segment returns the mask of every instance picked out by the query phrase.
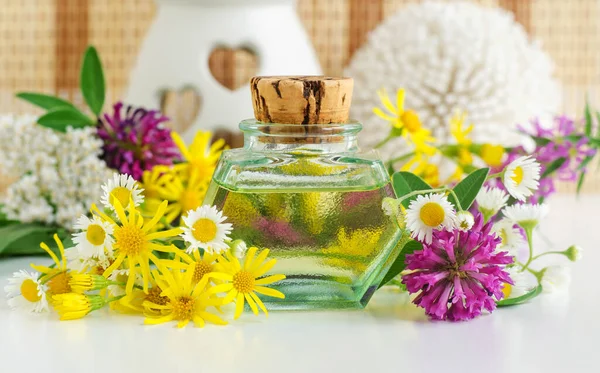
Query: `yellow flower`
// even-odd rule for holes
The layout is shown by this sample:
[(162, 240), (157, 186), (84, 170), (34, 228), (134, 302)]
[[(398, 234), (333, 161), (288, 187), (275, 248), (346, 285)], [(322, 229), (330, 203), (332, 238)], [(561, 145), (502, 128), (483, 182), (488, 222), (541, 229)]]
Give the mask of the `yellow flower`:
[(464, 129), (463, 127), (466, 115), (466, 112), (456, 111), (450, 122), (450, 129), (451, 133), (458, 145), (457, 153), (458, 163), (463, 166), (472, 164), (473, 158), (469, 148), (472, 142), (469, 136), (473, 129), (473, 123)]
[(160, 191), (162, 186), (167, 183), (174, 177), (169, 167), (157, 165), (150, 170), (144, 171), (142, 177), (141, 184), (143, 188), (143, 194), (146, 200), (149, 199), (160, 199), (161, 195)]
[(440, 174), (439, 169), (437, 165), (429, 161), (429, 157), (426, 155), (421, 153), (417, 153), (414, 157), (401, 167), (401, 171), (407, 171), (411, 172), (420, 177), (432, 187), (437, 187), (441, 185), (440, 180)]
[[(154, 279), (160, 276), (155, 269), (150, 277), (150, 284), (151, 286), (147, 292), (134, 288), (132, 292), (124, 296), (116, 302), (111, 303), (112, 308), (123, 313), (132, 313), (143, 314), (147, 316), (158, 316), (164, 314), (164, 310), (160, 309), (152, 308), (151, 304), (156, 304), (160, 306), (166, 306), (170, 301), (168, 297), (161, 295), (163, 291)], [(145, 307), (144, 302), (148, 302)]]
[(106, 302), (102, 296), (96, 295), (86, 295), (75, 293), (68, 293), (64, 294), (59, 294), (52, 297), (54, 307), (59, 314), (61, 320), (70, 320), (82, 318), (92, 311), (99, 309), (105, 306)]
[(387, 113), (381, 109), (376, 107), (373, 110), (376, 115), (390, 123), (392, 127), (401, 131), (402, 136), (412, 142), (418, 152), (424, 152), (431, 155), (435, 152), (435, 148), (430, 144), (436, 140), (431, 135), (429, 130), (424, 129), (417, 113), (413, 110), (406, 110), (404, 106), (405, 96), (405, 92), (402, 88), (397, 91), (396, 104), (396, 108), (392, 103), (384, 89), (377, 92), (382, 103), (387, 111)]
[(131, 293), (137, 273), (141, 273), (143, 281), (143, 289), (147, 292), (150, 274), (149, 261), (159, 265), (159, 259), (153, 254), (153, 250), (165, 252), (180, 253), (174, 245), (167, 246), (153, 241), (162, 238), (175, 237), (183, 231), (179, 228), (150, 233), (150, 231), (163, 216), (167, 207), (167, 201), (162, 202), (151, 221), (145, 221), (141, 214), (132, 203), (128, 205), (128, 215), (118, 200), (115, 200), (115, 211), (119, 219), (119, 224), (103, 213), (93, 204), (91, 211), (114, 226), (114, 237), (115, 261), (104, 271), (103, 276), (107, 277), (125, 262), (129, 270), (129, 274), (126, 287), (126, 293)]
[(77, 293), (83, 293), (87, 291), (99, 290), (107, 287), (111, 283), (103, 276), (94, 274), (78, 273), (73, 273), (69, 281), (69, 284), (72, 290)]
[(206, 290), (209, 278), (205, 276), (198, 284), (193, 282), (195, 266), (191, 263), (183, 273), (179, 269), (172, 271), (163, 271), (162, 276), (156, 277), (155, 279), (159, 287), (163, 290), (160, 296), (166, 296), (169, 300), (168, 304), (163, 305), (148, 300), (144, 302), (144, 307), (152, 309), (161, 310), (162, 314), (158, 316), (150, 316), (145, 319), (145, 324), (157, 324), (175, 320), (178, 322), (177, 327), (181, 328), (185, 326), (192, 320), (197, 327), (203, 327), (206, 321), (210, 322), (214, 324), (223, 325), (228, 324), (219, 317), (206, 311), (208, 307), (216, 307), (222, 304), (221, 300)]
[(42, 274), (40, 281), (48, 287), (47, 294), (51, 300), (53, 295), (68, 293), (72, 292), (70, 282), (72, 275), (67, 268), (67, 263), (64, 250), (64, 246), (56, 233), (53, 237), (59, 249), (60, 259), (55, 254), (45, 243), (41, 243), (40, 246), (43, 250), (47, 252), (54, 262), (54, 268), (39, 265), (31, 264), (31, 267)]
[(194, 266), (194, 273), (191, 281), (195, 284), (199, 282), (210, 273), (214, 271), (215, 265), (220, 255), (211, 251), (204, 250), (204, 252), (201, 256), (199, 249), (195, 249), (191, 256), (181, 252), (181, 258), (183, 262), (176, 260), (166, 260), (161, 263), (167, 268), (182, 269), (187, 269), (192, 263)]
[(481, 152), (480, 156), (485, 163), (490, 166), (494, 167), (498, 167), (502, 165), (502, 163), (505, 151), (504, 147), (500, 145), (494, 145), (485, 143), (481, 147)]
[(225, 258), (221, 257), (216, 268), (218, 272), (211, 273), (210, 276), (227, 282), (210, 288), (209, 292), (214, 293), (228, 293), (223, 299), (223, 304), (229, 303), (235, 300), (236, 306), (234, 318), (240, 318), (246, 300), (255, 315), (259, 314), (257, 306), (268, 316), (268, 311), (256, 293), (283, 299), (285, 295), (279, 291), (263, 286), (285, 279), (285, 275), (272, 275), (260, 278), (267, 273), (276, 263), (275, 258), (265, 262), (269, 252), (266, 248), (256, 256), (257, 250), (256, 246), (249, 248), (245, 258), (243, 267), (239, 260), (228, 251), (226, 252)]
[(196, 172), (192, 172), (189, 179), (184, 178), (180, 174), (176, 174), (165, 183), (158, 188), (159, 194), (161, 198), (167, 200), (169, 204), (167, 208), (165, 217), (168, 222), (172, 222), (180, 216), (186, 215), (188, 211), (193, 210), (201, 206), (208, 187), (208, 182), (211, 180), (201, 178)]
[(404, 105), (405, 97), (405, 93), (404, 89), (398, 89), (396, 99), (396, 108), (392, 103), (385, 90), (379, 90), (377, 93), (381, 101), (388, 113), (377, 107), (372, 110), (376, 115), (385, 120), (390, 122), (393, 127), (399, 129), (405, 129), (410, 133), (415, 133), (419, 131), (422, 126), (417, 113), (413, 110), (405, 110)]
[(178, 164), (174, 166), (175, 171), (182, 173), (190, 178), (192, 173), (196, 173), (197, 177), (202, 180), (210, 180), (223, 150), (226, 149), (224, 140), (220, 139), (210, 145), (212, 135), (210, 132), (198, 131), (195, 136), (189, 149), (179, 135), (173, 131), (172, 137), (184, 158), (184, 162)]

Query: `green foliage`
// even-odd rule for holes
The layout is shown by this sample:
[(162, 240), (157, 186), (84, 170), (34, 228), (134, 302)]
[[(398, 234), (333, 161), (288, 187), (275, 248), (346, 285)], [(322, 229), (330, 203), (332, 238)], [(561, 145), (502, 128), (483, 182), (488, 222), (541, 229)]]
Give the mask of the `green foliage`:
[(547, 166), (545, 171), (542, 173), (541, 178), (544, 178), (550, 175), (555, 171), (557, 170), (566, 162), (567, 158), (563, 157), (560, 157), (552, 162)]
[(53, 110), (59, 108), (74, 108), (74, 106), (69, 102), (60, 98), (48, 95), (35, 93), (21, 92), (16, 95), (17, 97), (46, 110)]
[(74, 128), (81, 128), (95, 124), (95, 121), (74, 108), (62, 107), (49, 111), (38, 119), (38, 124), (55, 130), (61, 132), (66, 132), (66, 128), (70, 126)]
[(586, 98), (585, 112), (584, 110), (585, 123), (584, 132), (587, 137), (591, 137), (592, 128), (593, 122), (589, 102)]
[(97, 52), (93, 46), (89, 46), (85, 53), (82, 66), (80, 80), (80, 87), (84, 98), (88, 106), (95, 115), (99, 116), (102, 110), (105, 98), (105, 83), (102, 65)]
[(538, 296), (542, 291), (542, 286), (538, 284), (538, 286), (526, 293), (518, 297), (510, 298), (501, 300), (496, 302), (498, 307), (505, 307), (512, 306), (524, 303)]
[[(392, 184), (396, 194), (399, 199), (406, 195), (412, 192), (417, 191), (423, 191), (430, 190), (433, 188), (419, 177), (409, 172), (404, 171), (400, 171), (393, 174), (392, 179)], [(406, 199), (402, 202), (405, 207), (408, 207), (410, 202), (417, 197), (415, 196)]]
[(24, 255), (41, 254), (45, 252), (39, 246), (40, 242), (45, 242), (51, 247), (55, 246), (52, 236), (56, 229), (52, 227), (35, 223), (30, 223), (24, 224), (14, 222), (0, 226), (0, 237), (3, 237), (0, 241), (0, 257), (12, 255)]
[[(489, 168), (483, 168), (474, 171), (471, 173), (454, 187), (453, 190), (459, 201), (462, 208), (466, 210), (470, 207), (485, 182), (489, 172)], [(454, 197), (451, 193), (448, 200), (456, 206), (458, 206)]]
[[(45, 94), (26, 92), (17, 93), (17, 97), (48, 111), (47, 113), (41, 116), (37, 122), (41, 125), (60, 132), (65, 132), (67, 127), (79, 128), (96, 125), (96, 119), (89, 117), (76, 108), (72, 103), (57, 97)], [(101, 113), (105, 98), (105, 80), (101, 62), (95, 47), (89, 46), (84, 54), (80, 77), (80, 86), (82, 94), (88, 106), (97, 118)]]
[(390, 281), (404, 270), (406, 266), (405, 260), (407, 255), (419, 250), (422, 250), (422, 245), (420, 242), (413, 240), (409, 240), (403, 247), (399, 255), (396, 259), (379, 285), (378, 288), (380, 288)]

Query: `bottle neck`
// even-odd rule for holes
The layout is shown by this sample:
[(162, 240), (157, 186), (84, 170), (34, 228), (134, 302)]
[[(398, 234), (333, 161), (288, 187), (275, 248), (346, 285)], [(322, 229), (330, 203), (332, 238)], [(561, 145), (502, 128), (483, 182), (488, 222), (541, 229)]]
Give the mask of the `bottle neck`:
[(292, 124), (264, 123), (252, 119), (240, 122), (240, 128), (244, 134), (244, 148), (252, 151), (285, 152), (294, 151), (312, 153), (356, 152), (358, 150), (357, 135), (363, 127), (360, 123), (355, 122), (336, 124)]

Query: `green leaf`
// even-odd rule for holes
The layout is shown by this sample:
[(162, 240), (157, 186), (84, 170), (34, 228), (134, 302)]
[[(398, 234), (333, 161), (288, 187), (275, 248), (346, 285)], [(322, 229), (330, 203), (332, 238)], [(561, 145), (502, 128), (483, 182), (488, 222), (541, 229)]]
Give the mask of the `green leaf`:
[(596, 119), (598, 124), (597, 131), (597, 136), (600, 137), (600, 112), (596, 111)]
[(98, 117), (101, 113), (105, 98), (105, 83), (102, 65), (95, 47), (89, 46), (85, 53), (81, 72), (80, 85), (83, 96), (87, 104), (93, 113)]
[[(474, 171), (471, 173), (464, 179), (456, 185), (453, 189), (460, 203), (460, 206), (466, 211), (472, 204), (487, 178), (490, 168), (483, 168)], [(453, 195), (451, 193), (448, 200), (458, 207)]]
[[(400, 171), (393, 174), (392, 181), (393, 187), (398, 198), (400, 198), (412, 192), (422, 190), (429, 190), (433, 188), (419, 177), (412, 173), (404, 171)], [(405, 207), (408, 207), (410, 202), (411, 201), (416, 198), (416, 196), (406, 199), (402, 202)]]
[(63, 107), (50, 111), (39, 118), (38, 123), (43, 126), (53, 129), (60, 132), (66, 132), (66, 128), (70, 126), (74, 128), (83, 128), (83, 127), (95, 125), (95, 121), (74, 108), (67, 108)]
[(546, 169), (542, 174), (540, 178), (544, 178), (550, 175), (555, 171), (561, 167), (566, 161), (567, 159), (564, 157), (560, 157), (549, 164)]
[(595, 147), (600, 148), (600, 138), (589, 138), (589, 143)]
[(53, 96), (42, 94), (35, 93), (21, 92), (16, 95), (16, 97), (20, 98), (32, 104), (47, 110), (52, 110), (58, 108), (69, 107), (74, 108), (74, 106), (69, 102), (60, 98)]
[(538, 296), (542, 291), (542, 286), (538, 284), (538, 286), (521, 296), (512, 298), (504, 299), (496, 302), (498, 307), (505, 307), (512, 306), (524, 303)]
[(551, 141), (551, 139), (543, 137), (533, 136), (530, 137), (533, 139), (537, 146), (544, 146), (550, 143)]
[(380, 288), (395, 277), (405, 269), (406, 265), (405, 260), (407, 255), (419, 250), (422, 250), (422, 245), (420, 242), (413, 240), (409, 240), (404, 246), (399, 255), (390, 268), (377, 288)]
[(584, 182), (585, 176), (586, 175), (585, 172), (581, 172), (578, 179), (577, 183), (576, 194), (579, 194)]
[(15, 223), (0, 227), (0, 237), (3, 237), (0, 241), (0, 256), (7, 255), (13, 255), (25, 253), (40, 252), (39, 245), (41, 241), (47, 241), (51, 238), (51, 234), (55, 229), (55, 228), (39, 224), (31, 223), (25, 224)]
[(585, 113), (585, 128), (584, 132), (586, 136), (590, 137), (591, 135), (593, 120), (592, 122), (592, 117), (589, 102), (586, 98)]

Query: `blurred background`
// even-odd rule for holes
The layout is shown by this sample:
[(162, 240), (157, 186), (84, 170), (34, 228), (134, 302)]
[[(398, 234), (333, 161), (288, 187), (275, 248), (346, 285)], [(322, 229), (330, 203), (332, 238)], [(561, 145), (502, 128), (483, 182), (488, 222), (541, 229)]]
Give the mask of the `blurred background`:
[[(92, 44), (98, 49), (104, 65), (108, 90), (107, 103), (126, 97), (132, 71), (136, 64), (136, 59), (162, 4), (171, 2), (163, 0), (0, 0), (0, 113), (36, 112), (28, 103), (15, 99), (14, 94), (18, 91), (31, 91), (53, 93), (80, 103), (78, 77), (82, 54), (88, 44)], [(598, 20), (600, 16), (600, 0), (479, 0), (474, 2), (487, 7), (500, 7), (513, 14), (515, 19), (533, 39), (537, 40), (555, 63), (554, 75), (562, 87), (561, 112), (581, 116), (587, 94), (591, 103), (598, 103), (600, 95), (600, 33)], [(299, 0), (291, 3), (311, 43), (323, 73), (329, 75), (341, 75), (356, 51), (365, 41), (369, 32), (379, 25), (388, 17), (416, 0)], [(207, 57), (210, 74), (226, 90), (234, 91), (245, 86), (250, 77), (260, 71), (261, 60), (248, 45), (215, 45)], [(179, 118), (180, 122), (191, 121), (198, 110), (202, 110), (203, 99), (195, 89), (187, 90), (180, 85), (178, 90), (165, 90), (159, 93), (158, 101), (165, 112)], [(600, 177), (594, 164), (583, 191), (600, 191)], [(233, 147), (240, 144), (240, 137), (231, 128), (217, 131), (218, 136), (227, 138)], [(225, 0), (228, 6), (234, 7), (244, 1)], [(561, 191), (573, 191), (574, 185), (561, 185)], [(181, 43), (193, 43), (195, 38), (193, 34)], [(161, 25), (163, 32), (168, 32), (169, 25)], [(219, 3), (214, 1), (198, 1), (202, 3)]]

